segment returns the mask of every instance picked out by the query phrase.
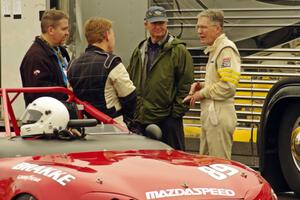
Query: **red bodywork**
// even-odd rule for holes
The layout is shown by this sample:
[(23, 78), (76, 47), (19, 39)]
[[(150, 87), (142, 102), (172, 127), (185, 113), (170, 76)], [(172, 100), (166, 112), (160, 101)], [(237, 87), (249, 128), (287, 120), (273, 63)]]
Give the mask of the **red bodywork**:
[[(149, 150), (145, 149), (116, 151), (112, 150), (96, 150), (91, 152), (77, 152), (64, 154), (37, 155), (11, 158), (0, 156), (0, 200), (11, 200), (18, 195), (26, 193), (30, 194), (39, 200), (98, 200), (167, 199), (181, 200), (220, 199), (272, 200), (276, 199), (269, 184), (256, 172), (242, 164), (232, 161), (205, 156), (195, 155), (173, 150)], [(20, 92), (41, 92), (45, 91), (64, 92), (69, 95), (69, 100), (81, 104), (88, 113), (105, 123), (111, 123), (118, 126), (112, 119), (94, 108), (89, 104), (76, 98), (71, 91), (63, 88), (24, 88), (20, 89), (2, 89), (3, 106), (5, 121), (6, 135), (11, 136), (11, 124), (17, 136), (20, 132), (11, 104)], [(11, 100), (7, 94), (12, 92), (18, 94)]]

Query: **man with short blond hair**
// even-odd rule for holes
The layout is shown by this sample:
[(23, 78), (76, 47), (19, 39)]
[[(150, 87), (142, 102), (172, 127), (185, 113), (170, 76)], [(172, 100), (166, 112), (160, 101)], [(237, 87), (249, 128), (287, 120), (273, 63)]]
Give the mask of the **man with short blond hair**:
[(88, 43), (91, 44), (98, 42), (102, 42), (105, 38), (105, 34), (104, 33), (112, 28), (112, 21), (111, 21), (107, 19), (100, 18), (98, 19), (94, 18), (87, 21), (85, 25), (85, 35)]
[[(45, 11), (41, 19), (41, 35), (36, 37), (35, 40), (27, 52), (23, 59), (20, 67), (20, 71), (23, 87), (39, 87), (58, 86), (67, 87), (68, 82), (67, 81), (66, 70), (68, 66), (69, 58), (68, 52), (66, 50), (63, 46), (69, 35), (69, 26), (68, 22), (69, 16), (62, 11), (53, 9)], [(25, 93), (24, 96), (26, 105), (27, 105), (37, 98), (43, 96), (50, 96), (60, 100), (66, 100), (67, 96), (61, 93)]]
[(219, 10), (210, 9), (202, 12), (198, 15), (198, 21), (196, 27), (200, 39), (200, 43), (207, 46), (203, 53), (209, 54), (209, 56), (206, 68), (205, 82), (197, 82), (192, 84), (189, 94), (183, 101), (188, 102), (193, 106), (197, 100), (201, 100), (201, 118), (202, 126), (200, 140), (200, 154), (210, 155), (230, 159), (233, 140), (233, 135), (237, 121), (234, 103), (234, 97), (240, 77), (240, 58), (238, 50), (234, 43), (227, 38), (223, 32), (223, 26), (224, 16), (223, 11)]
[(68, 79), (75, 95), (80, 99), (88, 102), (101, 111), (113, 118), (120, 123), (128, 123), (132, 120), (136, 102), (136, 98), (135, 87), (130, 79), (125, 67), (122, 63), (121, 58), (113, 54), (115, 43), (115, 39), (114, 32), (112, 28), (112, 23), (110, 20), (103, 18), (91, 18), (85, 22), (85, 35), (88, 42), (88, 46), (83, 54), (72, 62), (68, 71)]

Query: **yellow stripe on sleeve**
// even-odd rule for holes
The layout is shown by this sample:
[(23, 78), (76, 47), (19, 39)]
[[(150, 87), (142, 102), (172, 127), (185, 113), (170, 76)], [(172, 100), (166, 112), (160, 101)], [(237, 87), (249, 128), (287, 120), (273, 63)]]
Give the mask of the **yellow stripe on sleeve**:
[(231, 83), (237, 86), (240, 79), (240, 73), (234, 71), (230, 68), (220, 68), (219, 70), (218, 68), (218, 73), (220, 76), (221, 77), (220, 80), (223, 81)]

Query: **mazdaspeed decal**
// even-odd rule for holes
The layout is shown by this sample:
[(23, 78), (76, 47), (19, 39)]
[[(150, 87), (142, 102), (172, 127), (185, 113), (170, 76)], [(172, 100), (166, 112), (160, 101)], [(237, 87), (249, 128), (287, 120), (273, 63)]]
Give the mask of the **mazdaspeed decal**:
[(179, 189), (170, 189), (155, 191), (146, 192), (146, 199), (156, 199), (173, 197), (186, 196), (203, 196), (207, 195), (214, 196), (224, 196), (231, 197), (235, 196), (235, 192), (234, 191), (230, 189), (220, 188), (191, 188), (181, 189), (177, 188)]
[(63, 186), (66, 186), (67, 183), (71, 181), (77, 179), (72, 175), (67, 173), (60, 170), (54, 168), (41, 165), (34, 164), (23, 162), (12, 167), (13, 170), (16, 170), (28, 172), (33, 172), (33, 173), (42, 175), (46, 177), (50, 178), (58, 183)]

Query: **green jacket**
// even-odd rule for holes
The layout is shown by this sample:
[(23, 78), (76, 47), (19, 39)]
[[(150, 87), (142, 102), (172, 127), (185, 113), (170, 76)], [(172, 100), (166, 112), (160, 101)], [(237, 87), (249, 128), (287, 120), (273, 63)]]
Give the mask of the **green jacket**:
[(148, 74), (142, 70), (145, 68), (143, 63), (145, 55), (145, 51), (147, 44), (147, 40), (142, 41), (132, 54), (128, 70), (131, 79), (136, 87), (138, 100), (135, 115), (136, 120), (143, 124), (153, 123), (158, 122), (168, 117), (173, 117), (175, 118), (182, 117), (189, 108), (181, 102), (188, 93), (193, 82), (193, 64), (191, 55), (185, 47), (185, 43), (178, 39), (171, 36), (167, 43), (165, 43), (153, 65), (153, 66)]

